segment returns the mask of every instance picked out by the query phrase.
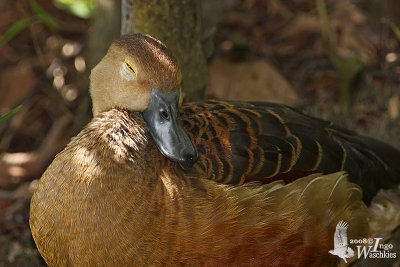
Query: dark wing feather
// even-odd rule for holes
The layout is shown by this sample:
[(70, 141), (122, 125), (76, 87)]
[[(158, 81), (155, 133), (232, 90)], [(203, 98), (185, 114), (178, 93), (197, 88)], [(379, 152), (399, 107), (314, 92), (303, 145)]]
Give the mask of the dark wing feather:
[(392, 187), (400, 182), (400, 151), (379, 141), (336, 126), (330, 122), (308, 116), (301, 112), (287, 106), (272, 103), (207, 101), (201, 103), (184, 105), (181, 110), (181, 116), (183, 124), (198, 149), (200, 157), (193, 169), (189, 171), (191, 175), (201, 174), (213, 180), (228, 184), (240, 184), (248, 180), (253, 180), (257, 179), (267, 183), (277, 179), (284, 179), (288, 181), (298, 178), (295, 174), (307, 174), (315, 172), (331, 173), (345, 169), (350, 175), (350, 180), (363, 187), (365, 201), (369, 202), (379, 189)]

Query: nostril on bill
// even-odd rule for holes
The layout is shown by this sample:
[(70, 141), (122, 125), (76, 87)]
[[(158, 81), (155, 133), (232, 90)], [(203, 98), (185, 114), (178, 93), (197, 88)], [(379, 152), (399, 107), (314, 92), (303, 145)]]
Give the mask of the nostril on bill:
[(194, 164), (198, 159), (198, 154), (197, 149), (193, 147), (193, 151), (191, 151), (185, 155), (185, 158), (189, 161), (193, 162)]
[(190, 153), (184, 154), (181, 161), (180, 160), (180, 165), (181, 165), (183, 169), (190, 169), (194, 164), (197, 161), (198, 157), (197, 151), (193, 152), (195, 153)]
[(184, 161), (188, 164), (193, 163), (194, 163), (194, 155), (190, 154), (187, 154), (183, 156)]

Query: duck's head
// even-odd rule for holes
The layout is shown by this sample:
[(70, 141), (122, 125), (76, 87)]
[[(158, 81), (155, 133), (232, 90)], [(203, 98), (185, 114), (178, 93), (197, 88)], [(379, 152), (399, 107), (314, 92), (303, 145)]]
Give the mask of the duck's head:
[(161, 153), (169, 159), (180, 163), (182, 167), (189, 168), (194, 164), (198, 157), (197, 151), (182, 126), (179, 117), (179, 107), (181, 103), (181, 84), (182, 78), (178, 61), (162, 42), (148, 35), (138, 34), (124, 35), (118, 40), (113, 42), (105, 56), (91, 72), (90, 92), (93, 104), (93, 112), (94, 116), (113, 107), (123, 108), (142, 113), (147, 124), (151, 135)]

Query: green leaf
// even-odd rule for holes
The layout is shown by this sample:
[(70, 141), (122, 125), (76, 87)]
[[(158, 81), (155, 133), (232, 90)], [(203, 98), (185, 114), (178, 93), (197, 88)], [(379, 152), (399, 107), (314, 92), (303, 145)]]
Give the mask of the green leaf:
[(4, 45), (10, 41), (17, 35), (29, 26), (30, 22), (30, 19), (28, 18), (22, 18), (14, 23), (3, 35), (0, 40), (0, 47)]
[(67, 11), (76, 16), (84, 19), (88, 19), (92, 16), (94, 9), (95, 4), (95, 0), (56, 0), (55, 2), (56, 6)]
[(6, 120), (15, 114), (22, 106), (23, 105), (20, 105), (16, 107), (7, 113), (1, 116), (0, 119), (0, 123), (4, 122)]
[(55, 28), (59, 26), (55, 18), (45, 11), (36, 1), (32, 0), (30, 2), (30, 4), (32, 9), (36, 14), (39, 19), (49, 28), (51, 29)]
[(316, 0), (316, 2), (317, 12), (320, 20), (322, 37), (323, 40), (325, 45), (329, 47), (331, 45), (330, 41), (331, 37), (329, 22), (326, 5), (325, 0)]
[(397, 28), (397, 25), (390, 20), (388, 19), (384, 19), (384, 23), (391, 28), (391, 29), (395, 35), (398, 40), (400, 41), (400, 30), (398, 26)]
[(325, 0), (316, 0), (316, 6), (318, 15), (320, 20), (322, 37), (326, 52), (332, 64), (336, 70), (338, 75), (339, 81), (338, 85), (339, 91), (339, 100), (342, 110), (347, 114), (350, 110), (350, 103), (352, 91), (353, 84), (357, 79), (359, 75), (364, 69), (364, 65), (360, 58), (356, 55), (351, 56), (343, 57), (338, 54), (336, 50), (331, 43), (331, 33), (329, 24), (329, 20)]

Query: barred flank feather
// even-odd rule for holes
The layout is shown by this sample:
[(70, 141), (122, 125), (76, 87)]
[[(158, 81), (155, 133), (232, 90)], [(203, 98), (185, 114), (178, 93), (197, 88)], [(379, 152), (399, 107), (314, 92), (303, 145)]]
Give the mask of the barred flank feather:
[(203, 103), (187, 104), (182, 107), (181, 116), (185, 127), (198, 149), (200, 157), (191, 174), (200, 173), (212, 180), (228, 184), (241, 184), (249, 180), (257, 180), (267, 183), (275, 180), (282, 179), (288, 182), (305, 175), (317, 172), (330, 173), (344, 170), (349, 173), (349, 179), (362, 187), (364, 195), (364, 201), (368, 203), (380, 188), (394, 188), (400, 181), (400, 151), (382, 142), (336, 126), (330, 122), (308, 116), (301, 112), (284, 105), (269, 103), (253, 103), (213, 101), (208, 101)]

